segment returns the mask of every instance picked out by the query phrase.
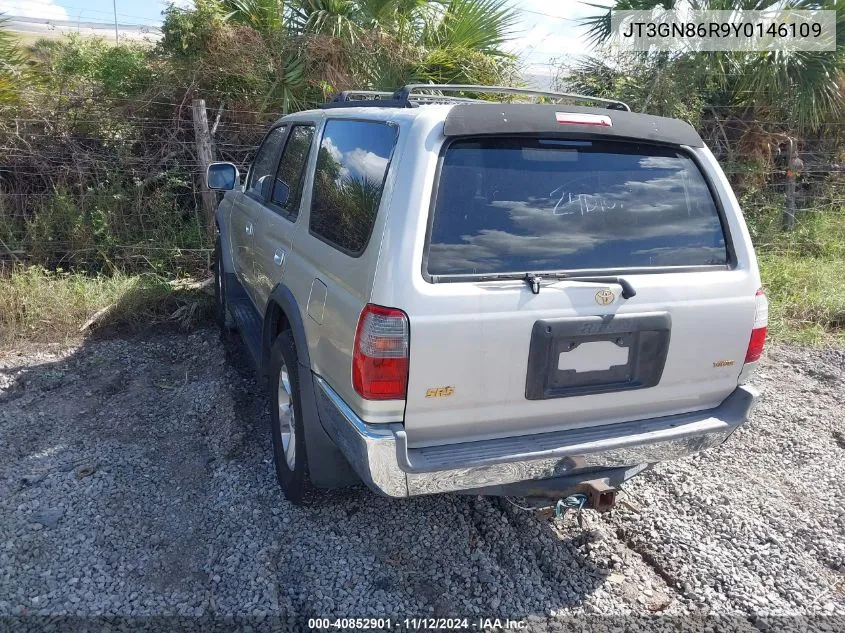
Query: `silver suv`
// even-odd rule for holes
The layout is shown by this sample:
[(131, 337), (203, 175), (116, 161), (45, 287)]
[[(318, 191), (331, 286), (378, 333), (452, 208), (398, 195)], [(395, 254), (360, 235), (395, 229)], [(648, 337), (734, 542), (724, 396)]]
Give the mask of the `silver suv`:
[(497, 87), (415, 85), (390, 93), (343, 93), (322, 108), (284, 116), (267, 132), (243, 184), (234, 164), (214, 163), (207, 172), (209, 188), (226, 191), (217, 211), (216, 277), (217, 317), (222, 328), (237, 326), (260, 373), (270, 381), (275, 466), (286, 497), (297, 504), (307, 500), (313, 487), (338, 487), (363, 480), (374, 490), (396, 498), (439, 492), (557, 497), (581, 490), (594, 508), (609, 508), (619, 484), (661, 460), (687, 455), (721, 443), (746, 420), (758, 393), (746, 383), (763, 349), (768, 310), (752, 245), (735, 196), (722, 170), (695, 130), (685, 122), (630, 112), (624, 103), (597, 99), (596, 108), (560, 105), (574, 95), (517, 91), (548, 103), (497, 103), (466, 98), (467, 93), (516, 93)]

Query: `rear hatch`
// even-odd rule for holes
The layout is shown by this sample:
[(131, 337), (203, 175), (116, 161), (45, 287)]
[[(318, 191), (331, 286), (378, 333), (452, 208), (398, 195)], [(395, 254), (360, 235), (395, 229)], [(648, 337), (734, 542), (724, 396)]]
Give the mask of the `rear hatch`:
[(404, 425), (411, 445), (418, 446), (536, 433), (640, 419), (715, 407), (736, 388), (754, 320), (756, 275), (737, 265), (724, 212), (691, 149), (619, 140), (488, 137), (456, 138), (441, 155), (415, 308), (409, 312), (411, 336), (409, 378)]

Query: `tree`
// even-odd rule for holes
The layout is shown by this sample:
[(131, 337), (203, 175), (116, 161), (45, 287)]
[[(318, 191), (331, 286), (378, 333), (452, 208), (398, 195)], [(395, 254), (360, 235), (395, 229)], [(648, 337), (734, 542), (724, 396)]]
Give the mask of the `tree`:
[[(348, 71), (346, 75), (357, 80), (357, 85), (341, 86), (351, 88), (391, 88), (408, 81), (487, 83), (512, 75), (515, 58), (504, 50), (517, 22), (517, 13), (506, 0), (288, 0), (220, 0), (229, 21), (249, 25), (275, 41), (296, 38), (306, 47), (327, 37), (335, 48), (332, 62)], [(324, 57), (326, 47), (320, 47)]]
[(657, 115), (686, 120), (697, 126), (705, 106), (711, 104), (708, 99), (712, 94), (710, 79), (695, 59), (681, 58), (668, 62), (665, 55), (657, 56), (642, 56), (626, 54), (612, 56), (579, 58), (560, 73), (554, 83), (556, 89), (582, 94), (618, 99), (628, 104), (635, 110)]
[(266, 34), (280, 33), (285, 24), (285, 9), (286, 3), (282, 0), (223, 0), (219, 3), (227, 18), (250, 26), (259, 32)]

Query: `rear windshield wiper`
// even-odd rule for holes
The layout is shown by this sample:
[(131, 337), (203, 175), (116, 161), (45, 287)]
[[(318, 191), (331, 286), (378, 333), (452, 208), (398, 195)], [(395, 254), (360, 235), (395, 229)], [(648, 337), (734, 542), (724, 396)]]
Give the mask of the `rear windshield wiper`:
[(519, 280), (525, 281), (529, 286), (534, 294), (539, 294), (541, 283), (545, 280), (563, 280), (588, 283), (616, 283), (622, 287), (622, 298), (627, 299), (636, 296), (636, 292), (632, 285), (624, 278), (616, 276), (580, 276), (569, 273), (550, 271), (552, 272), (528, 273), (499, 273), (444, 275), (434, 275), (430, 278), (435, 283), (447, 281), (482, 281)]
[(558, 272), (551, 272), (549, 273), (526, 273), (523, 278), (529, 286), (534, 294), (539, 294), (541, 283), (544, 279), (550, 279), (589, 283), (615, 283), (621, 286), (622, 290), (621, 296), (626, 300), (637, 295), (636, 291), (633, 287), (626, 279), (616, 276), (577, 276), (566, 273)]

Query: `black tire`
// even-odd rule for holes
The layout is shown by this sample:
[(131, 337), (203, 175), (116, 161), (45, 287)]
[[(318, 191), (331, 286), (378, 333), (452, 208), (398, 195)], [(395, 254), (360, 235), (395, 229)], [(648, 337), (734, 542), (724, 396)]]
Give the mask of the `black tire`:
[[(288, 330), (283, 332), (275, 339), (270, 352), (269, 373), (269, 382), (271, 417), (271, 428), (275, 467), (278, 481), (286, 498), (295, 505), (305, 505), (314, 500), (314, 489), (309, 479), (298, 373), (298, 358), (292, 333)], [(286, 370), (289, 403), (286, 410), (283, 400), (284, 382), (282, 377), (282, 370)], [(283, 433), (288, 433), (289, 439), (286, 445)], [(293, 429), (292, 437), (290, 433), (291, 425)]]
[(215, 320), (222, 333), (227, 334), (233, 327), (233, 319), (228, 310), (227, 304), (226, 287), (226, 279), (222, 263), (222, 248), (219, 234), (215, 240), (214, 263), (215, 303)]

